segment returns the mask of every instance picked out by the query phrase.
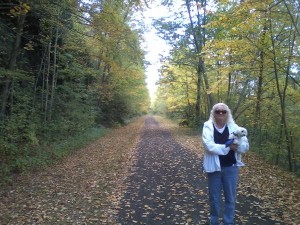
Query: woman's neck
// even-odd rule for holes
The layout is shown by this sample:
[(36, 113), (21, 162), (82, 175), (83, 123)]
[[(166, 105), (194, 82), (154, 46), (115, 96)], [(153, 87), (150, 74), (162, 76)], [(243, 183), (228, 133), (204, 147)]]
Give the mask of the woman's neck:
[(215, 125), (216, 127), (220, 129), (224, 127), (225, 126), (225, 122), (217, 122), (216, 120)]

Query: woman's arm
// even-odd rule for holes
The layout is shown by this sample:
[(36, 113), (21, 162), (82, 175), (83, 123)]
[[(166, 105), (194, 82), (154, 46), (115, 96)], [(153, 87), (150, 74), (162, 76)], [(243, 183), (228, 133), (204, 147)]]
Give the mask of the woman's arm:
[(203, 127), (202, 136), (202, 140), (205, 151), (210, 154), (223, 155), (227, 155), (230, 149), (230, 147), (226, 147), (225, 144), (217, 144), (214, 142), (213, 131), (213, 125), (207, 124), (210, 122), (206, 122)]

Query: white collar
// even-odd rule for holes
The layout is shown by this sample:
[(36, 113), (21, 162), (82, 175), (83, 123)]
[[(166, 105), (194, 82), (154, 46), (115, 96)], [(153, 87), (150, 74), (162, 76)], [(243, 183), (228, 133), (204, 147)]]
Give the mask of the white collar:
[(215, 129), (220, 133), (222, 134), (224, 132), (226, 125), (226, 124), (221, 128), (216, 127), (215, 123), (214, 125)]

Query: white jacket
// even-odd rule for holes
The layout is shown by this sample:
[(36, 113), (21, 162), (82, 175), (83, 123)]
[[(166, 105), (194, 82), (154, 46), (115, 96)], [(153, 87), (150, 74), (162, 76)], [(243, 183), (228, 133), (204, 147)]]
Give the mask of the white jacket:
[[(209, 120), (204, 123), (202, 134), (202, 140), (205, 152), (204, 153), (203, 167), (205, 172), (209, 173), (217, 171), (221, 171), (221, 168), (219, 159), (219, 155), (227, 155), (230, 149), (230, 147), (225, 147), (225, 144), (216, 144), (214, 141), (214, 130), (213, 121)], [(242, 137), (242, 139), (241, 143), (238, 147), (237, 151), (235, 153), (235, 157), (237, 161), (237, 166), (244, 166), (244, 164), (241, 159), (241, 154), (247, 152), (249, 149), (249, 145), (247, 137)], [(229, 123), (227, 124), (229, 131), (229, 135), (237, 129), (238, 125), (234, 123)]]

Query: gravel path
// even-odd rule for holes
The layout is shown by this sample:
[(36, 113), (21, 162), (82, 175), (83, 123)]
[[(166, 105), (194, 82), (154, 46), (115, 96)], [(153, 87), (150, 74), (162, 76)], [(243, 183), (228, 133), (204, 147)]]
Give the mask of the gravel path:
[[(202, 171), (202, 166), (201, 157), (190, 151), (178, 143), (171, 135), (169, 131), (160, 126), (158, 122), (152, 117), (148, 117), (145, 121), (144, 129), (142, 131), (141, 138), (136, 150), (136, 163), (132, 170), (132, 174), (126, 182), (127, 188), (119, 205), (118, 223), (123, 225), (138, 224), (152, 225), (199, 224), (206, 224), (208, 219), (207, 186), (205, 176)], [(237, 213), (237, 224), (279, 225), (284, 223), (277, 222), (263, 216), (259, 211), (260, 201), (252, 196), (252, 198), (239, 195)]]

